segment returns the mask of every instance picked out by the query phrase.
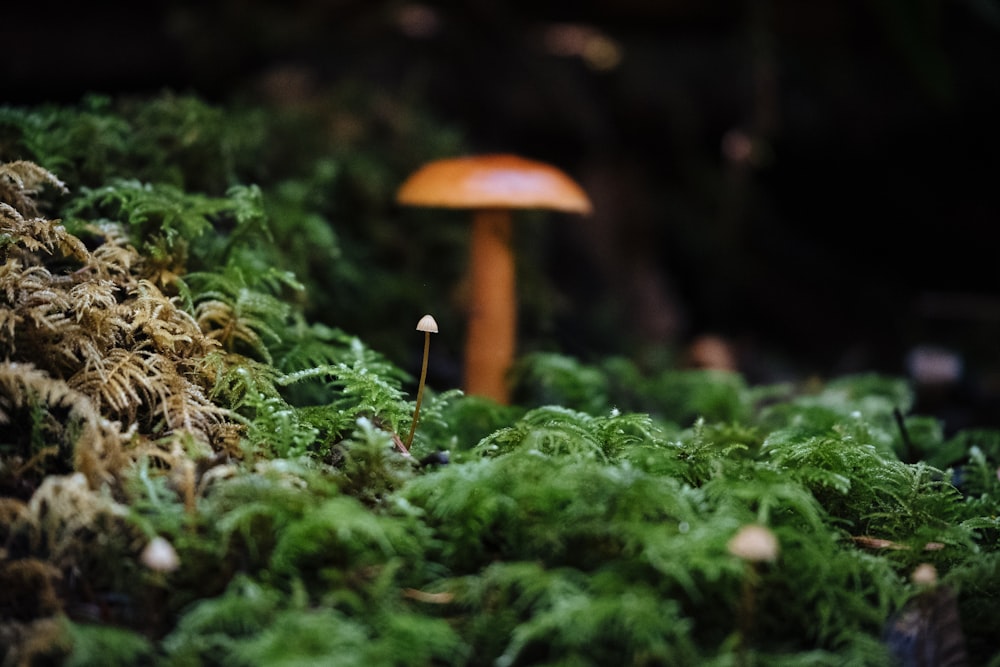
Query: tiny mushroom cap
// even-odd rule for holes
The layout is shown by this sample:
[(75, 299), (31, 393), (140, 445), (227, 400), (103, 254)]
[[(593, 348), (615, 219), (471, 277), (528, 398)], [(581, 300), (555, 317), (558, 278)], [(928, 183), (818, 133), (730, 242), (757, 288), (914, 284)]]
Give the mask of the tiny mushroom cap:
[(439, 331), (437, 322), (431, 315), (427, 314), (422, 317), (417, 324), (416, 330), (421, 332), (436, 333)]
[(588, 215), (592, 209), (591, 202), (580, 186), (562, 171), (552, 165), (512, 155), (501, 154), (440, 159), (426, 164), (406, 179), (397, 192), (397, 201), (403, 205), (471, 210), (473, 219), (469, 254), (470, 301), (465, 350), (465, 391), (469, 394), (489, 397), (500, 403), (508, 403), (506, 377), (515, 355), (517, 307), (511, 212), (515, 209), (547, 209)]
[(168, 573), (177, 569), (180, 564), (179, 558), (174, 548), (169, 541), (160, 536), (156, 536), (149, 542), (143, 550), (140, 556), (140, 561), (149, 569), (159, 572)]
[(744, 525), (729, 541), (727, 547), (730, 553), (747, 562), (772, 562), (777, 559), (779, 551), (779, 545), (776, 537), (773, 532), (766, 527), (756, 524)]
[(911, 581), (915, 584), (923, 586), (932, 586), (938, 582), (938, 574), (936, 569), (932, 564), (924, 562), (916, 567), (911, 574)]

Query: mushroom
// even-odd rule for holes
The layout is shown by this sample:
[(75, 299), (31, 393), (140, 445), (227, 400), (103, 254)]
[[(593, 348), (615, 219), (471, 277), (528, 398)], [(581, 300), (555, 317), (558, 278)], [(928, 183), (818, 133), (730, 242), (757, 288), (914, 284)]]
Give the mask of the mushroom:
[(402, 185), (397, 194), (397, 202), (405, 205), (473, 209), (473, 227), (470, 245), (469, 265), (471, 289), (465, 350), (464, 389), (468, 394), (486, 396), (502, 404), (509, 403), (507, 375), (514, 357), (516, 342), (517, 311), (514, 258), (511, 243), (511, 209), (546, 209), (584, 214), (590, 213), (592, 205), (581, 187), (560, 170), (548, 164), (511, 155), (502, 154), (442, 159), (428, 163), (412, 174)]
[(169, 573), (175, 571), (180, 565), (179, 557), (176, 551), (170, 542), (161, 536), (154, 536), (147, 544), (140, 555), (140, 561), (148, 568), (154, 571), (164, 573)]
[(417, 323), (416, 330), (425, 333), (422, 364), (414, 413), (409, 434), (405, 445), (407, 453), (411, 447), (413, 439), (419, 419), (419, 415), (427, 373), (430, 341), (430, 333), (438, 333), (439, 329), (436, 321), (430, 314), (426, 314)]
[(733, 555), (748, 563), (772, 562), (777, 559), (780, 548), (777, 538), (771, 530), (764, 526), (756, 524), (749, 524), (742, 527), (727, 543), (727, 550)]
[(738, 620), (738, 665), (747, 664), (747, 650), (755, 624), (756, 606), (756, 589), (759, 582), (761, 564), (777, 561), (780, 550), (780, 545), (774, 533), (765, 526), (757, 524), (746, 524), (727, 542), (727, 551), (744, 562), (744, 571)]

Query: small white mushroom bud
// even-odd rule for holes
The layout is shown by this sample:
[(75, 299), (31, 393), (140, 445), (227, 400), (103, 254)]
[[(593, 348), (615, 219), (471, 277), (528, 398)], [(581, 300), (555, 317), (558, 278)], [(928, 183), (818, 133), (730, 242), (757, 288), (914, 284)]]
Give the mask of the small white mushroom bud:
[(931, 563), (922, 563), (913, 570), (910, 578), (913, 583), (922, 586), (932, 586), (937, 583), (938, 577), (936, 568)]
[(175, 571), (180, 565), (179, 557), (171, 543), (163, 537), (157, 536), (150, 541), (143, 550), (140, 556), (141, 562), (150, 569), (157, 572), (167, 573)]
[(779, 545), (776, 537), (772, 531), (762, 525), (750, 524), (742, 527), (729, 541), (727, 545), (728, 551), (733, 555), (747, 562), (773, 562), (777, 558), (779, 551)]

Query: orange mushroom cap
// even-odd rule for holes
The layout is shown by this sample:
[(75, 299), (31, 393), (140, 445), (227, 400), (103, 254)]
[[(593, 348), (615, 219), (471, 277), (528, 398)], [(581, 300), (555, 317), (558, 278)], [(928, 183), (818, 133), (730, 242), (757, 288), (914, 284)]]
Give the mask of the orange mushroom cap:
[(562, 171), (548, 164), (511, 155), (501, 154), (441, 159), (426, 164), (411, 175), (397, 191), (397, 201), (402, 204), (434, 207), (480, 209), (539, 208), (586, 214), (592, 211), (591, 202), (580, 186)]

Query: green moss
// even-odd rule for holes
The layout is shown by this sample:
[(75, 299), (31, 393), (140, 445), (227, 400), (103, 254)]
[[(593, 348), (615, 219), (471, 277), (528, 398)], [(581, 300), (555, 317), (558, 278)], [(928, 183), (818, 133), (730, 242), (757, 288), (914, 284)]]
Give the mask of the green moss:
[[(901, 379), (862, 374), (801, 387), (750, 387), (739, 374), (663, 369), (647, 373), (623, 357), (590, 363), (548, 351), (523, 357), (516, 372), (518, 404), (509, 406), (430, 387), (411, 453), (398, 440), (412, 419), (412, 377), (398, 360), (414, 353), (413, 314), (428, 310), (413, 275), (423, 275), (445, 295), (457, 271), (398, 246), (388, 211), (393, 184), (422, 156), (455, 144), (414, 135), (432, 129), (420, 120), (346, 149), (315, 139), (316, 118), (218, 107), (167, 94), (147, 101), (86, 100), (79, 108), (0, 109), (0, 246), (6, 259), (0, 282), (0, 513), (6, 567), (0, 569), (0, 590), (37, 590), (34, 602), (0, 604), (0, 662), (39, 660), (111, 664), (501, 664), (891, 664), (886, 624), (919, 590), (908, 578), (918, 563), (934, 564), (941, 584), (956, 590), (970, 656), (979, 664), (997, 659), (991, 611), (997, 599), (1000, 433), (978, 429), (945, 439), (938, 423), (913, 411), (912, 391)], [(772, 563), (745, 564), (726, 545), (742, 525), (763, 524), (777, 537), (781, 552)], [(156, 536), (167, 541), (179, 557), (177, 569), (156, 570), (142, 563), (143, 547)], [(428, 252), (458, 243), (449, 231), (424, 231), (407, 239)], [(344, 114), (365, 107), (356, 89), (341, 100)]]

